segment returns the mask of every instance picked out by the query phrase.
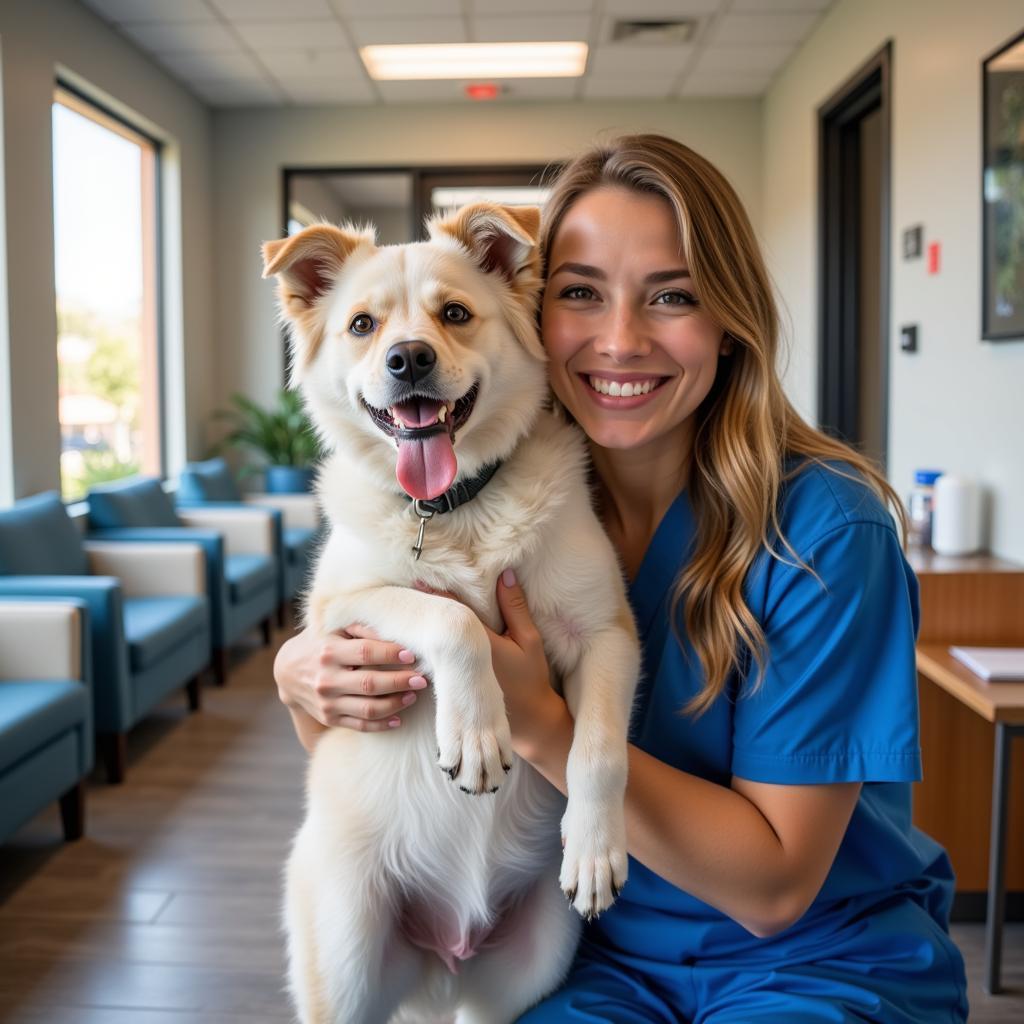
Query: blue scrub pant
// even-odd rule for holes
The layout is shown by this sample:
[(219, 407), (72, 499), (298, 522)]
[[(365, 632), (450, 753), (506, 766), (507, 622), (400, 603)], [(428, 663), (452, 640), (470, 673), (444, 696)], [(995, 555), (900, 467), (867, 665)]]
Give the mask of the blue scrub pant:
[(946, 932), (917, 904), (900, 902), (828, 937), (814, 961), (786, 962), (784, 937), (777, 945), (777, 956), (767, 959), (759, 949), (753, 956), (670, 964), (612, 953), (585, 942), (563, 987), (524, 1016), (518, 1024), (556, 1024), (561, 1021), (600, 1024), (836, 1024), (875, 1022), (879, 1024), (962, 1024), (967, 1018), (966, 982), (961, 955)]

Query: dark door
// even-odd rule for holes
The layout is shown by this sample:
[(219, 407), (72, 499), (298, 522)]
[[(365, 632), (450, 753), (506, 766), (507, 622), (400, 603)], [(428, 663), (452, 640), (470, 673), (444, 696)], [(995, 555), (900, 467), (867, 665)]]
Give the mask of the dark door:
[(890, 82), (891, 44), (887, 44), (819, 109), (820, 144), (819, 157), (820, 189), (819, 228), (820, 260), (819, 423), (823, 429), (851, 443), (884, 467), (887, 453), (888, 403), (890, 196)]

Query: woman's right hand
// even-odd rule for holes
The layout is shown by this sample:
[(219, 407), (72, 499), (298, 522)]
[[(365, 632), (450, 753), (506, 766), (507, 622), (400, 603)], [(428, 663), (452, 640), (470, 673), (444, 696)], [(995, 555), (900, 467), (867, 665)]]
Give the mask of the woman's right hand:
[(415, 666), (415, 655), (398, 644), (383, 641), (371, 630), (358, 623), (323, 638), (308, 627), (286, 641), (279, 650), (274, 663), (274, 675), (280, 699), (292, 712), (301, 711), (325, 727), (341, 726), (365, 732), (386, 730), (401, 725), (399, 714), (417, 700), (417, 691), (426, 687), (427, 681)]

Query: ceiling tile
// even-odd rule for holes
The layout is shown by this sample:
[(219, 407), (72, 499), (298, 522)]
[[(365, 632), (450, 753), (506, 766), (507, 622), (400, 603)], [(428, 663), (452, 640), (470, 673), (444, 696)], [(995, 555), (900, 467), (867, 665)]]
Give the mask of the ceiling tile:
[(200, 78), (210, 80), (222, 79), (236, 81), (250, 80), (257, 81), (266, 81), (267, 75), (263, 68), (249, 55), (243, 52), (226, 53), (216, 52), (197, 53), (183, 52), (158, 54), (157, 59), (166, 67), (179, 77), (185, 79)]
[(186, 51), (191, 52), (227, 52), (241, 50), (238, 41), (227, 28), (216, 22), (182, 22), (161, 24), (152, 23), (122, 24), (120, 29), (150, 51), (161, 52)]
[(464, 82), (449, 80), (430, 80), (426, 81), (382, 81), (376, 83), (376, 87), (387, 103), (427, 102), (459, 102), (465, 100), (463, 89)]
[(500, 101), (536, 100), (543, 99), (562, 100), (575, 98), (579, 78), (520, 78), (497, 80), (501, 88)]
[(478, 42), (539, 41), (587, 41), (590, 36), (590, 16), (585, 14), (572, 17), (476, 17), (473, 23), (475, 28), (473, 39)]
[(296, 20), (278, 23), (262, 22), (234, 22), (235, 29), (248, 45), (257, 50), (283, 50), (308, 47), (314, 48), (335, 47), (343, 48), (348, 44), (348, 39), (338, 21), (333, 19), (318, 19), (314, 20)]
[(670, 95), (675, 76), (657, 76), (649, 77), (637, 74), (626, 77), (589, 77), (584, 81), (583, 96), (587, 99), (605, 99), (609, 100), (641, 98), (665, 98)]
[(315, 78), (290, 79), (281, 83), (283, 88), (289, 99), (298, 104), (320, 105), (329, 104), (362, 104), (375, 102), (376, 95), (372, 86), (365, 78), (339, 80)]
[(691, 74), (675, 94), (681, 97), (697, 97), (760, 96), (767, 88), (772, 78), (770, 74), (751, 75), (735, 74)]
[(355, 78), (365, 76), (363, 66), (358, 56), (350, 48), (340, 49), (302, 49), (270, 51), (257, 51), (256, 56), (269, 71), (281, 80), (306, 77), (319, 78)]
[(781, 43), (797, 44), (807, 35), (820, 16), (817, 12), (805, 13), (753, 14), (728, 14), (718, 22), (711, 37), (713, 45)]
[(331, 0), (331, 4), (340, 15), (350, 17), (380, 18), (385, 17), (418, 18), (438, 16), (462, 17), (461, 0)]
[(721, 0), (606, 0), (605, 12), (617, 18), (635, 20), (680, 18), (710, 14), (717, 11), (723, 6)]
[(593, 8), (593, 0), (558, 0), (557, 4), (553, 4), (551, 0), (517, 0), (514, 4), (507, 0), (469, 0), (470, 8), (478, 17), (487, 16), (507, 16), (512, 8), (515, 14), (540, 13), (562, 16), (568, 14), (582, 13), (589, 14)]
[(241, 83), (229, 80), (213, 79), (195, 79), (188, 83), (190, 88), (214, 106), (280, 106), (285, 101), (282, 92), (275, 86), (268, 83)]
[(793, 46), (785, 44), (768, 44), (763, 46), (708, 46), (701, 51), (694, 72), (728, 75), (732, 73), (747, 74), (772, 73), (779, 69), (795, 51)]
[(643, 72), (664, 73), (681, 70), (688, 62), (694, 51), (693, 45), (667, 46), (631, 46), (620, 44), (595, 47), (591, 52), (588, 67), (588, 73), (605, 77), (622, 77)]
[(237, 21), (290, 21), (298, 19), (331, 19), (336, 15), (326, 0), (207, 0), (223, 17)]
[(360, 46), (376, 44), (457, 43), (466, 41), (465, 27), (462, 18), (412, 18), (408, 19), (352, 19), (350, 25), (354, 38)]
[(831, 6), (835, 0), (733, 0), (730, 10), (734, 12), (740, 11), (759, 12), (794, 11), (798, 12), (813, 11), (821, 11)]
[(147, 22), (205, 21), (215, 21), (214, 16), (201, 0), (82, 0), (85, 4), (109, 21), (142, 23)]

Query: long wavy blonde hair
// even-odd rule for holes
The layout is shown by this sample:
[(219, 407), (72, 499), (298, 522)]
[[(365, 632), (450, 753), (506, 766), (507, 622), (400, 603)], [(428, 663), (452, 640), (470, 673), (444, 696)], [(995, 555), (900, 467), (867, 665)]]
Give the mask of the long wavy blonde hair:
[(862, 481), (897, 515), (905, 538), (906, 522), (899, 498), (878, 469), (858, 451), (806, 424), (786, 397), (777, 371), (780, 325), (772, 285), (747, 214), (733, 188), (713, 165), (683, 144), (658, 134), (628, 135), (580, 154), (559, 172), (544, 210), (540, 244), (546, 274), (550, 249), (565, 214), (582, 195), (597, 188), (613, 186), (664, 198), (675, 217), (685, 258), (701, 305), (732, 339), (732, 354), (721, 358), (712, 390), (697, 411), (687, 490), (698, 526), (694, 552), (675, 583), (670, 616), (675, 628), (681, 603), (685, 628), (704, 672), (704, 686), (683, 710), (696, 716), (707, 710), (724, 689), (731, 673), (742, 668), (747, 651), (762, 671), (768, 655), (763, 629), (743, 599), (743, 586), (748, 571), (761, 550), (785, 560), (781, 548), (808, 571), (782, 533), (779, 520), (780, 491), (786, 481), (813, 464)]

